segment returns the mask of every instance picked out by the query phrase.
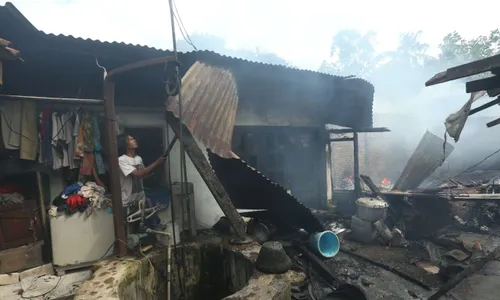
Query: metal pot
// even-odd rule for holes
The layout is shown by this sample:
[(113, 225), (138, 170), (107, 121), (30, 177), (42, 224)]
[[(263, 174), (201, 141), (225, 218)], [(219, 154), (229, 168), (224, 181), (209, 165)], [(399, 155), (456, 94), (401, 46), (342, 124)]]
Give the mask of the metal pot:
[(375, 222), (379, 220), (385, 220), (387, 215), (387, 209), (388, 205), (385, 201), (374, 198), (364, 197), (356, 200), (356, 216), (361, 219), (367, 221), (371, 222)]

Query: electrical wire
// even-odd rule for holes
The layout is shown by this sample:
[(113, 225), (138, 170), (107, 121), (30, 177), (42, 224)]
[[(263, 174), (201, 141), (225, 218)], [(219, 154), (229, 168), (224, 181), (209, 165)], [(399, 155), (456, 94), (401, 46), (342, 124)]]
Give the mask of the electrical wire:
[[(15, 134), (19, 135), (19, 136), (32, 142), (37, 142), (22, 134), (14, 130), (11, 125), (12, 123), (2, 110), (0, 110), (0, 112), (3, 118), (5, 118), (5, 123), (10, 131), (14, 133)], [(64, 128), (67, 124), (72, 118), (69, 118), (64, 122), (54, 136), (51, 141), (55, 141)]]
[(188, 32), (182, 21), (182, 19), (178, 10), (177, 7), (175, 0), (171, 1), (173, 2), (174, 10), (174, 14), (178, 19), (177, 21), (181, 23), (179, 24), (178, 24), (181, 30), (183, 30), (186, 35), (188, 40), (192, 43), (192, 40), (188, 33)]
[(464, 174), (474, 168), (481, 164), (488, 159), (496, 154), (500, 152), (500, 149), (497, 149), (497, 150), (487, 156), (483, 159), (477, 163), (471, 166), (463, 171), (459, 174), (455, 176), (449, 178), (448, 180), (458, 177)]
[(25, 290), (24, 290), (20, 296), (23, 299), (31, 299), (41, 297), (43, 297), (56, 290), (62, 280), (62, 276), (59, 276), (59, 278), (56, 284), (48, 291), (38, 295), (30, 296), (24, 296), (24, 295), (34, 284), (36, 280), (37, 279), (46, 275), (40, 275), (33, 279), (33, 280), (30, 286)]
[(180, 14), (178, 11), (175, 1), (172, 1), (173, 4), (174, 14), (173, 13), (176, 22), (179, 27), (181, 33), (185, 41), (193, 47), (196, 52), (198, 50), (194, 44), (185, 27), (180, 16)]
[[(187, 33), (183, 32), (183, 31), (180, 26), (179, 29), (180, 27), (180, 31), (185, 41), (191, 46), (192, 46), (195, 51), (199, 50), (197, 48), (190, 39), (191, 38), (187, 37), (186, 36)], [(180, 24), (178, 19), (176, 15), (174, 13), (174, 16), (175, 20), (178, 25)]]

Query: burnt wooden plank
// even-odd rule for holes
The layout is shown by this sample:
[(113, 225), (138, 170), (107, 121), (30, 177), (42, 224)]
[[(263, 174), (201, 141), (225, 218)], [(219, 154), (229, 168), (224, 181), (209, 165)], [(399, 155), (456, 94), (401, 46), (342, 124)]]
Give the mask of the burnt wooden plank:
[(488, 128), (495, 126), (500, 124), (500, 118), (498, 118), (486, 124)]
[[(246, 235), (246, 225), (242, 218), (233, 205), (226, 191), (220, 182), (204, 154), (198, 145), (191, 133), (183, 123), (182, 125), (183, 129), (182, 134), (182, 143), (186, 152), (209, 189), (222, 210), (232, 225), (235, 231), (241, 239), (244, 239)], [(166, 119), (168, 124), (173, 130), (177, 137), (180, 137), (180, 121), (170, 111), (166, 111)]]
[(469, 111), (469, 116), (481, 111), (495, 105), (500, 103), (500, 97), (498, 97), (498, 98), (480, 106), (473, 109)]
[(431, 287), (428, 283), (424, 282), (420, 279), (406, 273), (406, 269), (404, 272), (404, 267), (401, 271), (398, 266), (389, 262), (379, 262), (372, 259), (364, 255), (358, 254), (348, 249), (344, 246), (341, 246), (340, 251), (341, 252), (355, 258), (369, 263), (384, 269), (397, 275), (402, 278), (419, 286), (425, 289), (430, 291)]
[(330, 139), (330, 142), (341, 142), (350, 141), (354, 141), (354, 138), (344, 137), (342, 138), (334, 138)]
[(500, 88), (496, 88), (496, 89), (487, 90), (487, 93), (489, 97), (494, 97), (500, 95)]
[(469, 93), (480, 91), (489, 90), (493, 89), (500, 88), (500, 77), (496, 76), (492, 76), (492, 77), (485, 78), (472, 81), (466, 83), (466, 92)]
[(361, 133), (380, 132), (390, 132), (389, 128), (383, 127), (372, 127), (370, 128), (344, 128), (328, 129), (327, 132), (331, 134), (354, 133), (354, 132)]
[(500, 247), (497, 247), (483, 259), (475, 262), (468, 268), (464, 270), (451, 279), (432, 295), (427, 300), (438, 300), (447, 293), (460, 283), (460, 282), (481, 269), (489, 262), (498, 257), (500, 251)]
[(500, 54), (489, 57), (475, 61), (465, 64), (450, 68), (443, 72), (438, 73), (425, 83), (425, 86), (429, 86), (474, 75), (491, 71), (496, 72), (496, 69), (500, 69)]

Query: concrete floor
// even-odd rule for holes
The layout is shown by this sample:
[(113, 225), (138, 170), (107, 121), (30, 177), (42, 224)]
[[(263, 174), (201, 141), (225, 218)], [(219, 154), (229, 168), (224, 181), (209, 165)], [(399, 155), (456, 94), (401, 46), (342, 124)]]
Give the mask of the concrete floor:
[(71, 273), (61, 276), (47, 275), (31, 277), (26, 278), (17, 283), (3, 286), (0, 286), (0, 299), (5, 300), (19, 300), (23, 299), (44, 300), (67, 299), (75, 294), (83, 283), (84, 282), (89, 279), (92, 273), (90, 269), (86, 271), (83, 271)]

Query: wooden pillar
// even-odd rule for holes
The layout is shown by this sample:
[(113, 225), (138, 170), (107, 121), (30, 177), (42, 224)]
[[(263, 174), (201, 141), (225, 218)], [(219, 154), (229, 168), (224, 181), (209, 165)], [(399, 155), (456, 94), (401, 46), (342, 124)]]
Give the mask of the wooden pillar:
[(353, 132), (353, 144), (354, 164), (354, 190), (357, 198), (358, 197), (359, 197), (361, 193), (361, 187), (359, 169), (359, 143), (358, 134), (357, 132)]
[(119, 257), (127, 255), (126, 240), (125, 216), (124, 214), (121, 196), (120, 171), (118, 161), (117, 130), (118, 126), (115, 113), (114, 97), (115, 95), (115, 82), (105, 80), (104, 85), (104, 96), (105, 100), (104, 104), (105, 114), (105, 123), (107, 135), (106, 147), (108, 152), (109, 165), (110, 171), (110, 189), (112, 201), (113, 216), (114, 220), (116, 244), (115, 245), (116, 252)]

